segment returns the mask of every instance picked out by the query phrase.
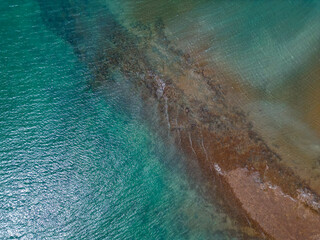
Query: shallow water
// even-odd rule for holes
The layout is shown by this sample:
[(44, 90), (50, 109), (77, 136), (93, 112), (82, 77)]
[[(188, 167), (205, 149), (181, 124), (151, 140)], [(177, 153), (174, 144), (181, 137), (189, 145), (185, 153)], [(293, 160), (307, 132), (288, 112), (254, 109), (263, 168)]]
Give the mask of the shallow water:
[[(268, 1), (244, 2), (204, 1), (101, 1), (58, 1), (30, 1), (0, 2), (1, 35), (0, 44), (1, 65), (0, 98), (0, 157), (1, 161), (0, 204), (0, 238), (29, 239), (225, 239), (248, 238), (230, 216), (207, 188), (213, 186), (200, 177), (201, 173), (196, 163), (190, 169), (185, 156), (173, 145), (166, 128), (162, 126), (154, 106), (146, 106), (139, 88), (139, 78), (150, 70), (161, 76), (161, 71), (175, 76), (180, 70), (180, 56), (188, 52), (195, 60), (223, 69), (227, 74), (217, 75), (239, 86), (244, 109), (265, 141), (286, 156), (283, 162), (320, 193), (319, 166), (320, 144), (318, 134), (317, 110), (318, 52), (320, 7), (317, 1), (295, 3), (290, 1), (276, 3)], [(164, 118), (171, 128), (167, 105)], [(200, 96), (207, 94), (205, 90), (189, 94)], [(160, 77), (157, 84), (164, 84)], [(300, 88), (305, 89), (300, 97)], [(164, 95), (159, 90), (157, 96)]]
[(127, 99), (121, 96), (121, 87), (100, 91), (93, 91), (90, 84), (92, 78), (85, 66), (79, 62), (70, 45), (46, 27), (42, 20), (40, 8), (36, 1), (1, 1), (1, 28), (0, 52), (1, 56), (0, 107), (1, 134), (0, 141), (1, 176), (0, 189), (0, 239), (7, 239), (232, 239), (227, 229), (232, 225), (225, 221), (231, 221), (203, 197), (201, 188), (190, 185), (183, 166), (179, 161), (180, 156), (171, 149), (139, 119), (140, 99), (131, 96), (129, 109)]
[(320, 146), (320, 124), (319, 95), (320, 85), (319, 72), (320, 6), (318, 1), (254, 1), (177, 1), (155, 1), (143, 0), (135, 2), (123, 0), (118, 3), (109, 3), (110, 8), (120, 20), (119, 21), (130, 29), (130, 21), (140, 21), (146, 24), (150, 24), (160, 18), (164, 21), (165, 33), (172, 45), (191, 55), (197, 61), (210, 65), (212, 69), (220, 69), (225, 73), (217, 77), (222, 81), (231, 82), (240, 92), (236, 99), (248, 115), (256, 130), (261, 134), (272, 149), (284, 157), (284, 164), (291, 168), (304, 180), (309, 182), (315, 192), (320, 193), (320, 170), (319, 166)]

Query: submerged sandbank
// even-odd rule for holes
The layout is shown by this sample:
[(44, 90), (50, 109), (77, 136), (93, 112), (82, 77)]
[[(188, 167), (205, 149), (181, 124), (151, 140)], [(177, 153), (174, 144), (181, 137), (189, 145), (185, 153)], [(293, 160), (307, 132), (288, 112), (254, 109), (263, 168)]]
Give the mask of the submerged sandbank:
[[(112, 81), (115, 73), (119, 74), (131, 81), (133, 85), (132, 90), (140, 94), (145, 103), (146, 109), (150, 106), (157, 106), (159, 115), (162, 120), (161, 129), (169, 134), (188, 161), (197, 161), (209, 181), (214, 182), (215, 190), (224, 210), (237, 221), (245, 237), (268, 237), (272, 239), (317, 239), (320, 235), (320, 203), (317, 182), (310, 184), (306, 175), (301, 174), (287, 158), (282, 150), (274, 148), (259, 122), (254, 121), (259, 118), (248, 114), (248, 107), (255, 97), (255, 91), (249, 91), (235, 78), (240, 77), (232, 72), (232, 66), (222, 67), (227, 64), (214, 63), (203, 53), (207, 48), (205, 40), (202, 45), (188, 46), (174, 40), (174, 35), (168, 36), (168, 30), (164, 21), (160, 18), (150, 23), (132, 22), (132, 24), (122, 24), (106, 7), (92, 24), (94, 31), (80, 18), (85, 10), (85, 5), (76, 10), (60, 14), (62, 26), (66, 19), (70, 28), (62, 29), (57, 26), (51, 26), (60, 34), (71, 43), (81, 59), (88, 65), (95, 79), (92, 85), (107, 84)], [(86, 48), (88, 42), (94, 47)]]

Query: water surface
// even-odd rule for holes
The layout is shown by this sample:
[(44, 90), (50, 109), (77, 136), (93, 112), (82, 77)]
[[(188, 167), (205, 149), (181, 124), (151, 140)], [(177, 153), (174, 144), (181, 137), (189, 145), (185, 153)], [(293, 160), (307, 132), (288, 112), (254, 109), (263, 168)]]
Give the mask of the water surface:
[[(142, 101), (140, 89), (135, 85), (144, 73), (141, 69), (153, 70), (157, 74), (180, 74), (179, 59), (184, 54), (190, 54), (194, 60), (224, 69), (226, 75), (218, 75), (220, 79), (232, 82), (242, 90), (241, 95), (246, 103), (243, 107), (270, 146), (278, 146), (287, 158), (283, 161), (316, 190), (320, 191), (318, 157), (320, 153), (317, 116), (318, 77), (319, 3), (313, 1), (296, 3), (285, 1), (276, 4), (272, 1), (181, 1), (87, 1), (83, 0), (71, 1), (5, 1), (0, 3), (0, 172), (0, 238), (23, 239), (235, 239), (243, 237), (241, 228), (225, 212), (214, 196), (208, 192), (206, 180), (193, 177), (200, 175), (198, 167), (188, 168), (186, 157), (173, 145), (166, 128), (158, 124), (160, 117)], [(192, 93), (198, 96), (206, 95), (204, 90)], [(300, 97), (301, 86), (304, 90)]]
[(230, 239), (223, 229), (228, 225), (223, 218), (216, 215), (218, 211), (207, 201), (188, 182), (182, 166), (178, 162), (179, 155), (168, 149), (165, 145), (138, 117), (139, 109), (141, 105), (138, 98), (131, 97), (132, 108), (127, 107), (125, 99), (115, 93), (116, 89), (111, 92), (93, 91), (90, 85), (91, 77), (84, 65), (80, 63), (71, 46), (44, 25), (38, 3), (34, 1), (2, 1), (0, 6), (1, 29), (0, 52), (1, 56), (0, 107), (1, 134), (0, 141), (1, 176), (0, 189), (0, 239), (7, 239), (209, 239)]

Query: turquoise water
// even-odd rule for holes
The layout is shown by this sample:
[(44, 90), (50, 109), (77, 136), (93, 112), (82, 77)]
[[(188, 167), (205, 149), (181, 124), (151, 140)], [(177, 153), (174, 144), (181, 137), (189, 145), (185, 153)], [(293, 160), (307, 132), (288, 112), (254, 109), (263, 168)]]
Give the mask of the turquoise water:
[(207, 193), (203, 183), (191, 180), (189, 175), (198, 175), (197, 167), (190, 174), (181, 155), (163, 135), (150, 129), (150, 121), (142, 121), (144, 106), (138, 94), (131, 92), (132, 86), (117, 72), (98, 88), (89, 65), (101, 48), (117, 45), (112, 40), (119, 30), (124, 35), (126, 46), (135, 43), (125, 29), (136, 20), (152, 25), (158, 18), (162, 18), (168, 38), (184, 50), (191, 52), (203, 45), (203, 52), (195, 51), (193, 57), (204, 56), (210, 61), (223, 65), (241, 76), (240, 81), (263, 91), (267, 95), (279, 90), (282, 85), (295, 79), (290, 78), (312, 61), (318, 52), (320, 4), (315, 1), (297, 3), (285, 0), (274, 9), (275, 2), (261, 1), (250, 2), (204, 1), (143, 1), (85, 1), (5, 0), (0, 2), (0, 222), (0, 239), (233, 239), (240, 234), (235, 226)]
[(121, 88), (110, 91), (94, 91), (90, 86), (91, 77), (86, 67), (79, 62), (70, 45), (45, 26), (41, 17), (41, 12), (37, 1), (0, 1), (0, 71), (1, 75), (0, 86), (0, 239), (231, 239), (228, 229), (228, 218), (203, 197), (201, 187), (188, 181), (183, 165), (174, 149), (170, 149), (159, 137), (150, 131), (147, 125), (138, 118), (141, 105), (138, 98), (132, 97), (130, 101), (132, 107), (127, 107), (127, 98), (121, 96)]

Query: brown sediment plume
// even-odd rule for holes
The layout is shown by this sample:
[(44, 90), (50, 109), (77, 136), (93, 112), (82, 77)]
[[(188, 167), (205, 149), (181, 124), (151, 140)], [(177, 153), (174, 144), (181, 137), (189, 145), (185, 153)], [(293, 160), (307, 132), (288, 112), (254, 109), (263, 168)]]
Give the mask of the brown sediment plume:
[[(158, 107), (163, 124), (184, 154), (190, 159), (196, 159), (208, 180), (215, 182), (216, 191), (224, 203), (224, 207), (239, 223), (247, 234), (266, 237), (272, 239), (320, 239), (320, 204), (319, 197), (293, 170), (282, 164), (282, 159), (264, 140), (254, 129), (246, 114), (240, 106), (239, 93), (235, 91), (226, 74), (218, 69), (213, 69), (204, 61), (194, 61), (192, 56), (174, 48), (173, 44), (167, 39), (163, 31), (163, 26), (160, 20), (152, 29), (154, 37), (144, 42), (143, 38), (139, 38), (140, 44), (136, 44), (125, 31), (120, 30), (113, 33), (112, 47), (108, 46), (102, 49), (93, 66), (97, 81), (104, 81), (111, 70), (117, 70), (132, 81), (141, 94), (146, 103), (150, 101), (158, 103)], [(141, 30), (131, 29), (132, 33)]]
[(268, 146), (282, 157), (282, 164), (292, 169), (296, 175), (308, 183), (309, 186), (320, 196), (320, 141), (318, 129), (319, 125), (320, 110), (319, 105), (320, 98), (318, 93), (320, 89), (319, 72), (319, 64), (318, 53), (315, 57), (313, 57), (298, 70), (284, 83), (280, 85), (274, 90), (268, 93), (264, 92), (259, 93), (252, 97), (252, 102), (245, 110), (251, 114), (247, 117), (255, 123), (255, 130), (263, 139)]
[(320, 87), (320, 63), (319, 54), (320, 48), (319, 46), (315, 48), (313, 53), (308, 60), (303, 63), (301, 67), (296, 70), (290, 77), (290, 81), (286, 81), (276, 89), (274, 94), (270, 94), (269, 98), (278, 100), (279, 99), (283, 102), (285, 102), (298, 112), (298, 117), (303, 121), (307, 123), (313, 131), (313, 133), (320, 137), (320, 93), (319, 95)]

